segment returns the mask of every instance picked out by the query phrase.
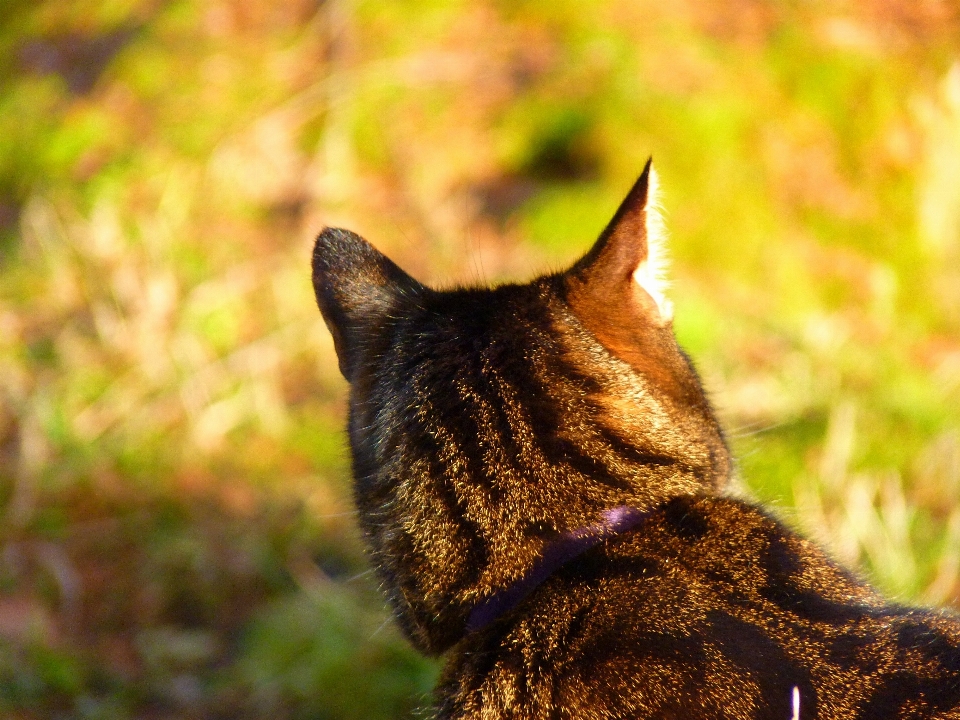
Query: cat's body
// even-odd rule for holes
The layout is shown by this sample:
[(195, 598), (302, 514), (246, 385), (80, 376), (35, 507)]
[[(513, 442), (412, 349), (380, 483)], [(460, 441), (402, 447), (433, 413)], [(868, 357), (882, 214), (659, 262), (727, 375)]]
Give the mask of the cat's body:
[(654, 180), (648, 167), (592, 250), (569, 271), (499, 288), (435, 291), (420, 285), (355, 234), (328, 228), (318, 239), (314, 254), (314, 282), (319, 305), (335, 339), (341, 370), (351, 384), (350, 435), (360, 521), (401, 626), (419, 650), (448, 657), (436, 698), (439, 718), (790, 718), (796, 693), (802, 718), (960, 717), (960, 620), (892, 606), (829, 562), (821, 552), (747, 503), (721, 496), (731, 470), (730, 454), (695, 373), (674, 340), (663, 282), (660, 230), (650, 204)]

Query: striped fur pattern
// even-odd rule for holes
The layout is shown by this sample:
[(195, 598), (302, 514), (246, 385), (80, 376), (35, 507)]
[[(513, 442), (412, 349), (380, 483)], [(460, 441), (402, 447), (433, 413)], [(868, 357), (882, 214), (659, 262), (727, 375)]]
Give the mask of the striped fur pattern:
[[(341, 370), (351, 385), (349, 428), (359, 519), (398, 622), (413, 644), (428, 655), (446, 653), (446, 668), (436, 695), (437, 718), (765, 718), (788, 719), (799, 697), (799, 718), (960, 718), (960, 623), (952, 616), (891, 606), (825, 557), (823, 553), (748, 503), (722, 496), (732, 465), (722, 434), (692, 366), (675, 341), (661, 274), (662, 230), (650, 209), (650, 163), (592, 249), (569, 270), (520, 285), (438, 291), (421, 285), (353, 232), (328, 228), (318, 238), (312, 261), (317, 301), (334, 338)], [(521, 602), (479, 629), (466, 628), (472, 610), (529, 579), (559, 542), (599, 523), (613, 508), (630, 508), (643, 520), (592, 545), (554, 571)]]

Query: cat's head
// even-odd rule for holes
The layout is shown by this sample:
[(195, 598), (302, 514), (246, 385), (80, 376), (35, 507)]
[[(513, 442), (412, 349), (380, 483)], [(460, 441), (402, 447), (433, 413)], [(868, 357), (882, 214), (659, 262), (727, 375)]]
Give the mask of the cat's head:
[(645, 510), (670, 497), (716, 490), (726, 482), (731, 464), (724, 439), (694, 370), (673, 336), (671, 304), (666, 297), (664, 232), (656, 206), (656, 176), (649, 164), (591, 250), (566, 272), (547, 275), (521, 285), (434, 291), (415, 280), (360, 237), (346, 230), (326, 229), (317, 240), (313, 256), (313, 281), (320, 310), (334, 338), (341, 371), (351, 385), (349, 430), (360, 520), (402, 625), (416, 645), (428, 652), (441, 652), (462, 634), (464, 616), (475, 602), (521, 578), (552, 537), (598, 521), (605, 509), (626, 504)]

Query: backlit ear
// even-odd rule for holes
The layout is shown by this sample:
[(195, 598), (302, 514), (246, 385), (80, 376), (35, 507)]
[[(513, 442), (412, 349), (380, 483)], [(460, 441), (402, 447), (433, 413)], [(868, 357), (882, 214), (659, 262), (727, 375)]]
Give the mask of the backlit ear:
[(312, 278), (317, 302), (323, 317), (333, 336), (341, 372), (348, 381), (352, 381), (364, 346), (399, 306), (423, 290), (422, 286), (361, 237), (349, 231), (335, 228), (326, 228), (317, 238), (312, 257)]
[(654, 325), (665, 326), (672, 320), (672, 305), (666, 295), (669, 284), (666, 278), (668, 263), (666, 251), (666, 233), (659, 206), (659, 188), (657, 175), (652, 166), (652, 160), (648, 160), (643, 172), (593, 247), (567, 274), (576, 287), (576, 293), (592, 295), (595, 301), (603, 303), (625, 303), (627, 307), (608, 307), (613, 315), (640, 315)]

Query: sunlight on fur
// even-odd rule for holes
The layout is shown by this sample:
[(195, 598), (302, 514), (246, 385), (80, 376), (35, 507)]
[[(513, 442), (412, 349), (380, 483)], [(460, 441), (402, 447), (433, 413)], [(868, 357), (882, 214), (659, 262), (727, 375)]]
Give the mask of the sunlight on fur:
[(648, 250), (647, 257), (636, 269), (633, 275), (634, 279), (653, 299), (657, 306), (662, 320), (666, 322), (672, 320), (673, 310), (672, 302), (665, 296), (669, 286), (668, 274), (669, 266), (669, 258), (667, 252), (667, 234), (662, 212), (659, 178), (655, 168), (651, 166), (650, 170), (647, 200), (645, 209), (646, 235)]

